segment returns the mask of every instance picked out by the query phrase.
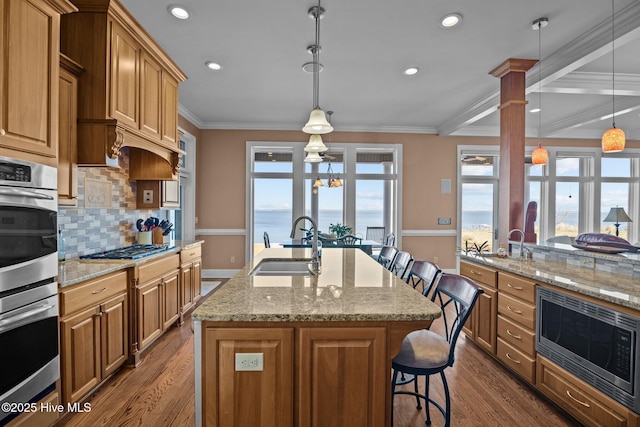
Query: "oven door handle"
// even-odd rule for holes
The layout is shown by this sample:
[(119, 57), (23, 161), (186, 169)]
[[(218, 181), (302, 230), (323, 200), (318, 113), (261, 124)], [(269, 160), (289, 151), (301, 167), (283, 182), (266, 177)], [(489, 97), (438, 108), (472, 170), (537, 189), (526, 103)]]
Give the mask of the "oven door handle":
[(0, 191), (0, 195), (6, 196), (23, 197), (27, 197), (37, 199), (53, 200), (55, 199), (51, 196), (33, 191), (26, 190), (14, 188), (2, 188)]
[(49, 304), (47, 305), (42, 305), (29, 311), (20, 313), (10, 317), (0, 320), (0, 330), (4, 329), (4, 327), (20, 321), (26, 318), (33, 316), (51, 309), (57, 306), (54, 304)]

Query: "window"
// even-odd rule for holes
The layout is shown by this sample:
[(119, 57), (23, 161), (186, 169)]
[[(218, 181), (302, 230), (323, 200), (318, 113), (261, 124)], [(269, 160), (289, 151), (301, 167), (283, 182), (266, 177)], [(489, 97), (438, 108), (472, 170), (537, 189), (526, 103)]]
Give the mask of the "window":
[[(329, 233), (329, 225), (339, 223), (353, 227), (353, 234), (365, 236), (367, 226), (385, 226), (386, 231), (398, 234), (401, 178), (400, 173), (401, 145), (364, 144), (330, 143), (322, 163), (304, 163), (303, 143), (247, 142), (248, 168), (252, 177), (247, 182), (248, 223), (248, 259), (262, 248), (264, 231), (268, 231), (272, 247), (289, 239), (292, 221), (303, 214), (317, 219), (319, 232)], [(339, 178), (343, 185), (338, 187), (328, 187), (329, 178)], [(323, 186), (313, 187), (314, 182), (319, 179)], [(308, 223), (299, 227), (308, 229)], [(297, 231), (297, 237), (301, 236), (303, 232)]]

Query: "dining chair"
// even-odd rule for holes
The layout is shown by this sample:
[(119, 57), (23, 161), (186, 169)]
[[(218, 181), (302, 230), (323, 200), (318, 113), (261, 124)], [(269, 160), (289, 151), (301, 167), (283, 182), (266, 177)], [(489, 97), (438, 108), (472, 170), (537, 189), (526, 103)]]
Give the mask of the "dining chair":
[(405, 274), (409, 271), (409, 267), (413, 259), (412, 255), (408, 252), (404, 251), (399, 251), (394, 258), (389, 268), (389, 269), (401, 279), (405, 278)]
[(378, 226), (367, 226), (365, 236), (366, 240), (370, 240), (378, 242), (382, 242), (385, 236), (385, 228), (383, 225), (382, 227)]
[(398, 252), (397, 248), (393, 246), (383, 246), (380, 251), (379, 256), (378, 254), (377, 260), (382, 266), (388, 269), (394, 258)]
[[(417, 403), (417, 409), (422, 409), (421, 399), (425, 401), (426, 411), (426, 424), (431, 425), (430, 405), (435, 406), (442, 414), (444, 418), (444, 426), (449, 427), (451, 420), (451, 408), (450, 395), (445, 373), (446, 367), (453, 366), (455, 359), (455, 347), (457, 339), (479, 296), (483, 292), (471, 279), (455, 274), (444, 274), (439, 278), (431, 300), (440, 304), (444, 326), (444, 336), (430, 330), (423, 329), (412, 332), (404, 338), (399, 352), (392, 361), (392, 404), (391, 423), (393, 427), (393, 406), (395, 395), (402, 394), (415, 396)], [(414, 391), (402, 390), (396, 390), (398, 378), (402, 373), (425, 377), (425, 386), (424, 395), (418, 391), (418, 381), (414, 381)], [(429, 382), (430, 375), (440, 374), (443, 386), (445, 399), (444, 406), (430, 397)]]
[(413, 263), (406, 277), (406, 283), (411, 285), (415, 289), (420, 285), (422, 294), (427, 298), (436, 281), (442, 270), (437, 265), (428, 261), (416, 260)]
[(263, 234), (264, 246), (266, 248), (270, 248), (270, 241), (269, 237), (268, 232), (265, 231)]
[(393, 232), (389, 232), (385, 237), (383, 241), (383, 245), (386, 246), (394, 246), (395, 242), (395, 235)]

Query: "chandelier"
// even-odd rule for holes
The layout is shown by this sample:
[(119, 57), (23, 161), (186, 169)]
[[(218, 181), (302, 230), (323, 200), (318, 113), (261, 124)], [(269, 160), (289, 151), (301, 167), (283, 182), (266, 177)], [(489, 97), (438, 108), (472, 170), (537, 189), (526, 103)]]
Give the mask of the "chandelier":
[(319, 59), (321, 49), (320, 42), (320, 20), (324, 17), (325, 9), (321, 7), (320, 0), (318, 0), (318, 5), (308, 9), (308, 16), (315, 21), (315, 43), (307, 47), (307, 51), (313, 55), (312, 62), (303, 64), (303, 70), (313, 73), (313, 107), (308, 121), (301, 130), (304, 132), (311, 135), (305, 150), (308, 154), (305, 158), (305, 162), (321, 162), (322, 158), (319, 153), (327, 151), (327, 148), (322, 141), (321, 135), (332, 132), (333, 128), (327, 120), (324, 112), (319, 106), (319, 74), (323, 67)]

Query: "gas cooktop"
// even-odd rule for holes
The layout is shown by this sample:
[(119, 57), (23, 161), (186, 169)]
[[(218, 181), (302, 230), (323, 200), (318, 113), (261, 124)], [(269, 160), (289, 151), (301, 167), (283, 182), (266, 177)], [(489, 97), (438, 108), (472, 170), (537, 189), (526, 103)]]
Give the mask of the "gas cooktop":
[(120, 259), (127, 260), (137, 260), (152, 255), (164, 252), (174, 248), (176, 246), (160, 245), (152, 245), (138, 244), (130, 246), (89, 255), (80, 256), (80, 259), (87, 260), (116, 260)]

